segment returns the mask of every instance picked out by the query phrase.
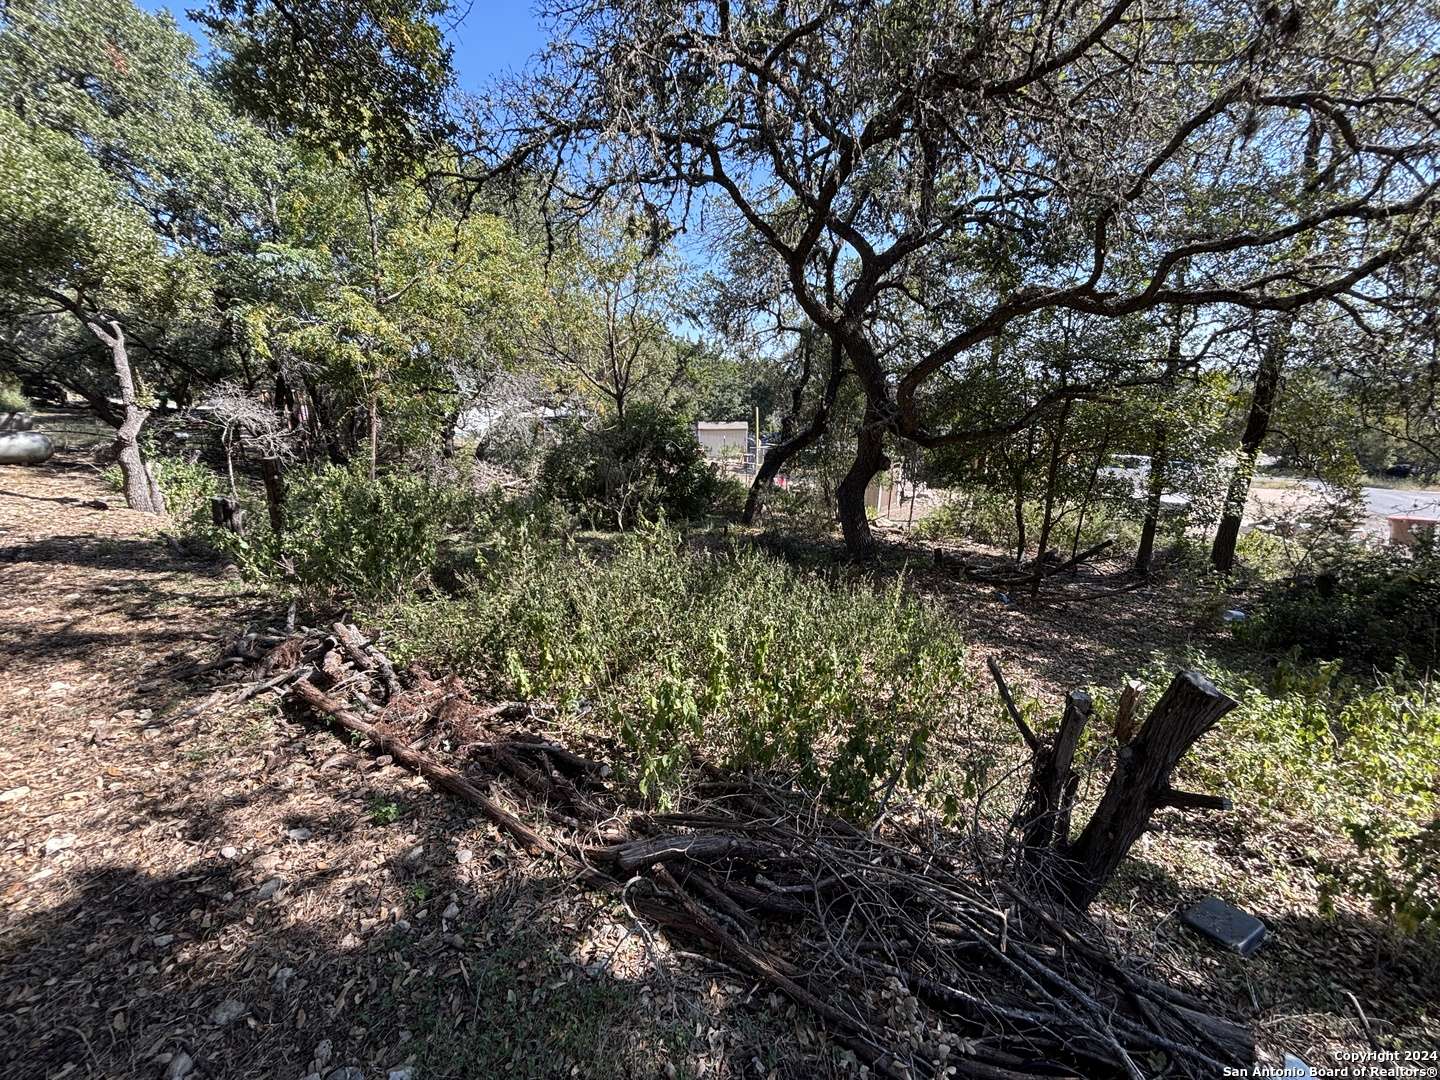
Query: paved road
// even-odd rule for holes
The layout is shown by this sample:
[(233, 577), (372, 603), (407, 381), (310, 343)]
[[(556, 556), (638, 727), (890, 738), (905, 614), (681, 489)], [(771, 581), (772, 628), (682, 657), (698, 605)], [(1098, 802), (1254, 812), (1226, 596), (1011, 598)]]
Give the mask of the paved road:
[[(1415, 490), (1386, 488), (1369, 486), (1361, 489), (1369, 531), (1383, 533), (1387, 531), (1385, 518), (1398, 514), (1440, 517), (1440, 490)], [(1250, 520), (1298, 513), (1318, 497), (1323, 486), (1312, 480), (1285, 480), (1282, 486), (1252, 486), (1246, 517)]]
[(1440, 491), (1405, 490), (1371, 487), (1364, 487), (1362, 491), (1368, 513), (1384, 517), (1399, 514), (1416, 514), (1430, 516), (1440, 516)]

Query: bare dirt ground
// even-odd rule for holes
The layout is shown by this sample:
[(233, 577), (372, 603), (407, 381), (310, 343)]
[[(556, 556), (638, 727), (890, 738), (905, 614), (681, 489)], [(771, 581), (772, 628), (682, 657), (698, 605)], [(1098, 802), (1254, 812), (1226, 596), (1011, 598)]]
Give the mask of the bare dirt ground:
[(173, 671), (207, 659), (247, 621), (274, 618), (213, 564), (182, 557), (161, 541), (157, 521), (131, 511), (79, 460), (58, 460), (44, 467), (0, 469), (0, 653), (5, 659), (0, 701), (0, 1077), (267, 1077), (348, 1080), (460, 1077), (772, 1077), (830, 1075), (835, 1066), (807, 1022), (715, 970), (678, 958), (612, 905), (587, 896), (399, 768), (351, 749), (333, 734), (277, 714), (273, 702), (257, 701), (246, 713), (183, 715), (220, 681), (178, 682)]

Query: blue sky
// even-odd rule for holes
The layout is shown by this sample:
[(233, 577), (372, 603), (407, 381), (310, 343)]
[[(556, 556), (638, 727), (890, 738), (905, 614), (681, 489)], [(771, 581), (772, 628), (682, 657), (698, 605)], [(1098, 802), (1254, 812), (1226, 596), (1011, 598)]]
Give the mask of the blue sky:
[[(543, 46), (545, 39), (527, 1), (476, 0), (467, 8), (462, 0), (456, 5), (459, 22), (450, 32), (459, 84), (463, 90), (478, 90), (490, 77), (508, 69), (521, 67), (529, 56)], [(149, 11), (169, 10), (180, 24), (198, 39), (203, 40), (203, 33), (185, 15), (186, 7), (200, 7), (202, 0), (137, 0), (138, 6)]]

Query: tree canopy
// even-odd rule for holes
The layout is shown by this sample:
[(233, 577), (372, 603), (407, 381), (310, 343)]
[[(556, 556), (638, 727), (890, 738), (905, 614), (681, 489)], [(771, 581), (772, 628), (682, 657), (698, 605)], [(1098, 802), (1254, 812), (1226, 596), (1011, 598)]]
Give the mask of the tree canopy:
[[(1387, 267), (1428, 250), (1437, 181), (1436, 69), (1429, 46), (1434, 15), (1425, 5), (1302, 8), (1183, 1), (1158, 14), (1129, 0), (1020, 10), (959, 4), (729, 3), (660, 4), (644, 0), (589, 0), (552, 9), (560, 36), (474, 139), (481, 159), (498, 163), (520, 154), (566, 178), (561, 202), (571, 210), (615, 189), (636, 191), (656, 217), (684, 222), (699, 201), (766, 244), (783, 266), (794, 299), (851, 363), (871, 405), (855, 468), (868, 477), (878, 465), (886, 432), (929, 447), (983, 440), (1025, 426), (1039, 411), (1091, 389), (1081, 380), (1014, 403), (1007, 419), (977, 426), (934, 407), (935, 378), (986, 359), (986, 344), (1015, 322), (1054, 309), (1110, 320), (1176, 305), (1292, 311), (1318, 301), (1388, 307), (1414, 298), (1365, 290)], [(865, 548), (869, 537), (853, 503), (844, 523), (853, 547)], [(832, 294), (825, 287), (829, 265), (840, 278)]]

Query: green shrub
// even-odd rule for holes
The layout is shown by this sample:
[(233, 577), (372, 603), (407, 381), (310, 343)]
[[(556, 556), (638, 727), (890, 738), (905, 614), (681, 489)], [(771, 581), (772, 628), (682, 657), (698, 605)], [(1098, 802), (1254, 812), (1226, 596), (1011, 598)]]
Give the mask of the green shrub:
[(183, 533), (211, 526), (210, 499), (220, 493), (219, 479), (213, 470), (204, 464), (177, 457), (150, 456), (147, 462), (165, 498), (167, 512), (180, 526)]
[(595, 526), (624, 528), (663, 517), (677, 521), (706, 514), (720, 490), (715, 469), (706, 461), (689, 422), (673, 411), (647, 404), (631, 406), (623, 422), (615, 418), (595, 427), (573, 424), (543, 459), (539, 476), (542, 492), (567, 506)]
[(16, 385), (0, 383), (0, 413), (23, 412), (28, 412), (32, 405)]
[(1236, 561), (1238, 569), (1249, 580), (1261, 582), (1271, 582), (1294, 572), (1296, 565), (1296, 554), (1283, 538), (1256, 528), (1242, 533), (1236, 543)]
[(1331, 867), (1324, 898), (1325, 905), (1332, 909), (1335, 896), (1343, 889), (1368, 897), (1375, 910), (1389, 919), (1401, 933), (1440, 933), (1440, 817), (1419, 828), (1396, 828), (1394, 822), (1370, 821), (1352, 823), (1349, 833), (1356, 846), (1357, 860)]
[(362, 463), (346, 467), (331, 466), (291, 477), (287, 483), (287, 528), (282, 551), (297, 580), (307, 591), (386, 601), (417, 587), (426, 587), (441, 558), (443, 542), (458, 531), (472, 527), (487, 505), (461, 485), (441, 485), (409, 473), (383, 473), (371, 481)]
[(349, 599), (375, 603), (389, 602), (412, 590), (430, 590), (441, 570), (456, 574), (455, 562), (473, 564), (473, 551), (466, 548), (478, 525), (496, 511), (496, 503), (476, 494), (465, 483), (438, 483), (410, 473), (382, 473), (372, 482), (363, 463), (324, 467), (308, 472), (295, 472), (286, 477), (285, 536), (277, 544), (263, 501), (256, 495), (244, 499), (248, 519), (244, 537), (209, 527), (204, 537), (239, 565), (248, 578), (292, 589), (316, 600)]
[(611, 550), (595, 554), (564, 539), (541, 539), (525, 529), (512, 530), (465, 598), (409, 604), (386, 613), (402, 658), (421, 658), (461, 674), (496, 693), (556, 699), (570, 714), (591, 713), (633, 751), (635, 778), (646, 796), (663, 799), (673, 792), (694, 752), (728, 765), (780, 770), (845, 807), (870, 808), (888, 785), (917, 790), (925, 781), (927, 751), (934, 731), (958, 720), (960, 688), (968, 685), (962, 646), (949, 620), (907, 595), (905, 586), (835, 585), (746, 549), (693, 553), (670, 528), (645, 528), (620, 538)]
[(979, 543), (1013, 550), (1019, 540), (1014, 516), (1013, 501), (1001, 493), (978, 488), (956, 491), (918, 525), (915, 531), (919, 537), (931, 539), (964, 538)]
[[(1424, 683), (1401, 670), (1364, 683), (1344, 674), (1338, 662), (1318, 663), (1284, 657), (1267, 676), (1232, 670), (1203, 654), (1190, 654), (1183, 666), (1201, 671), (1239, 705), (1222, 719), (1216, 735), (1201, 739), (1181, 763), (1186, 786), (1235, 794), (1239, 800), (1339, 830), (1349, 821), (1379, 815), (1415, 821), (1424, 818), (1436, 805), (1434, 762), (1440, 758), (1440, 706)], [(1176, 664), (1168, 659), (1142, 671), (1137, 677), (1150, 688), (1152, 703), (1175, 674)], [(1114, 707), (1116, 692), (1104, 687), (1095, 687), (1096, 728), (1105, 729)]]
[[(1440, 704), (1426, 682), (1409, 676), (1403, 667), (1381, 678), (1362, 682), (1344, 674), (1338, 662), (1313, 663), (1283, 658), (1266, 680), (1225, 669), (1205, 656), (1191, 656), (1189, 665), (1202, 671), (1239, 703), (1220, 723), (1219, 733), (1200, 740), (1180, 764), (1180, 787), (1231, 795), (1246, 816), (1271, 816), (1296, 833), (1295, 842), (1304, 846), (1310, 833), (1321, 848), (1326, 840), (1348, 835), (1356, 847), (1356, 856), (1341, 863), (1317, 856), (1324, 898), (1344, 893), (1366, 897), (1405, 930), (1437, 924), (1437, 863), (1434, 818), (1437, 808), (1435, 762), (1440, 759)], [(1166, 663), (1141, 674), (1152, 688), (1152, 700), (1168, 681), (1174, 666)], [(1114, 708), (1114, 692), (1096, 690), (1097, 727), (1103, 729)]]
[[(1012, 498), (1001, 492), (984, 488), (958, 490), (916, 527), (917, 537), (932, 539), (959, 538), (1012, 551), (1017, 547), (1019, 537)], [(1080, 550), (1113, 537), (1116, 552), (1132, 551), (1138, 542), (1139, 524), (1135, 513), (1127, 506), (1095, 498), (1086, 508), (1077, 545)], [(1049, 545), (1066, 553), (1076, 540), (1075, 531), (1079, 512), (1072, 506), (1052, 527)], [(1032, 548), (1039, 539), (1042, 521), (1042, 505), (1028, 500), (1023, 507), (1027, 545)]]
[(1440, 547), (1428, 542), (1409, 554), (1354, 545), (1336, 551), (1321, 572), (1310, 578), (1278, 582), (1265, 590), (1248, 621), (1236, 625), (1237, 637), (1258, 648), (1281, 652), (1296, 649), (1307, 658), (1342, 661), (1353, 670), (1391, 670), (1401, 658), (1411, 669), (1432, 670), (1440, 666)]

